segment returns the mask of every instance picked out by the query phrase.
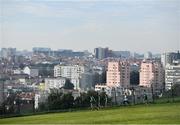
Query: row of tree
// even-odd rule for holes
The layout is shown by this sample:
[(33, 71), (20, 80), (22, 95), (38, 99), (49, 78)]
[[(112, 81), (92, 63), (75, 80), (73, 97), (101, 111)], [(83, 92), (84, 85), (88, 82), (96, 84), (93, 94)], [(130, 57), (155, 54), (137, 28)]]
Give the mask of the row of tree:
[[(39, 107), (40, 112), (41, 111), (54, 110), (68, 109), (72, 108), (76, 108), (91, 107), (91, 105), (95, 106), (96, 107), (103, 107), (108, 105), (111, 104), (111, 98), (108, 97), (105, 92), (101, 92), (99, 93), (95, 91), (89, 91), (86, 93), (81, 93), (80, 96), (79, 96), (75, 98), (73, 97), (72, 93), (68, 92), (70, 93), (63, 94), (62, 92), (58, 91), (52, 91), (48, 97), (47, 101), (45, 103), (41, 103)], [(93, 98), (92, 102), (91, 99), (91, 98)]]

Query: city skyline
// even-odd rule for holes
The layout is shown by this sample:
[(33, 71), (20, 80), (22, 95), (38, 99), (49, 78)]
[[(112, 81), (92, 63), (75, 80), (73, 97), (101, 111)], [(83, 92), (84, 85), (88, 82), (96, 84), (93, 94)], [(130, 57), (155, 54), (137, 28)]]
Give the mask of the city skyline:
[(108, 47), (113, 50), (126, 50), (134, 52), (144, 53), (148, 51), (151, 51), (155, 53), (161, 53), (167, 51), (175, 51), (180, 49), (180, 1), (176, 0), (153, 0), (149, 1), (135, 0), (136, 1), (130, 0), (126, 1), (122, 0), (118, 1), (90, 1), (86, 0), (76, 1), (46, 0), (1, 0), (1, 11), (0, 20), (1, 24), (0, 47), (15, 47), (21, 50), (26, 49), (30, 50), (31, 48), (39, 46), (55, 49), (63, 48), (68, 49), (72, 49), (76, 51), (83, 50), (88, 50), (92, 52), (97, 47)]

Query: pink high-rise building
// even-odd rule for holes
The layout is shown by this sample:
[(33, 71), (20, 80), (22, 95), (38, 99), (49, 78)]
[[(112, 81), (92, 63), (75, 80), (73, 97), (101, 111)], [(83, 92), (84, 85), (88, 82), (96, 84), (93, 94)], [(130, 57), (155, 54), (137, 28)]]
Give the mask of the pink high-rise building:
[(122, 87), (128, 87), (130, 84), (130, 67), (129, 62), (125, 61), (111, 61), (113, 62), (108, 62), (107, 77), (107, 86), (113, 87), (119, 85)]
[(140, 71), (140, 86), (151, 87), (152, 84), (153, 89), (158, 91), (163, 89), (164, 77), (164, 71), (161, 63), (159, 62), (155, 62), (148, 60), (144, 60), (143, 62), (142, 60)]

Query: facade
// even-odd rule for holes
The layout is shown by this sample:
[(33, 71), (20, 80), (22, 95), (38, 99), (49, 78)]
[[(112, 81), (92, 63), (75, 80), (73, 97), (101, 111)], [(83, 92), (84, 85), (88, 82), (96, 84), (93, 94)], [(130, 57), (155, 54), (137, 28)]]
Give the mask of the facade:
[(152, 53), (150, 52), (148, 52), (144, 54), (144, 59), (152, 59)]
[(148, 60), (144, 60), (143, 62), (142, 60), (140, 71), (140, 86), (149, 87), (153, 87), (154, 90), (158, 92), (162, 91), (164, 87), (163, 88), (164, 80), (164, 71), (161, 63), (157, 62), (155, 62)]
[(54, 68), (54, 77), (64, 77), (70, 79), (73, 84), (74, 84), (74, 88), (76, 89), (80, 89), (80, 84), (81, 74), (86, 72), (86, 70), (85, 66), (75, 65), (70, 65), (66, 66), (62, 65), (56, 65)]
[(135, 72), (139, 72), (140, 67), (139, 64), (133, 63), (135, 64), (130, 64), (130, 72), (137, 71)]
[(167, 90), (171, 89), (171, 87), (175, 84), (180, 84), (180, 63), (176, 64), (173, 64), (169, 65), (171, 64), (166, 65), (165, 72), (165, 89)]
[(27, 74), (32, 77), (37, 77), (39, 75), (39, 71), (40, 70), (36, 69), (26, 66), (23, 70), (24, 73)]
[(84, 91), (89, 90), (92, 88), (93, 80), (93, 74), (88, 72), (84, 73), (81, 74), (80, 85), (81, 90), (86, 90)]
[(174, 60), (176, 60), (180, 59), (180, 55), (179, 50), (177, 53), (173, 52), (171, 52), (163, 53), (161, 56), (161, 61), (163, 65), (164, 69), (165, 68), (167, 64), (172, 64)]
[(1, 51), (1, 57), (5, 58), (9, 58), (13, 56), (15, 56), (16, 52), (16, 48), (2, 48)]
[(95, 57), (98, 59), (103, 59), (108, 57), (108, 52), (109, 52), (108, 48), (104, 48), (98, 47), (100, 48), (96, 48), (94, 49), (95, 55)]
[(116, 87), (114, 86), (128, 87), (130, 84), (130, 66), (129, 62), (125, 61), (114, 61), (112, 62), (108, 62), (107, 77), (107, 81), (106, 79), (107, 85), (107, 86)]
[(50, 91), (50, 89), (59, 89), (63, 87), (65, 85), (66, 79), (61, 77), (56, 77), (58, 78), (45, 78), (45, 89), (46, 91)]
[(112, 51), (113, 57), (119, 57), (125, 59), (130, 58), (131, 54), (130, 51)]

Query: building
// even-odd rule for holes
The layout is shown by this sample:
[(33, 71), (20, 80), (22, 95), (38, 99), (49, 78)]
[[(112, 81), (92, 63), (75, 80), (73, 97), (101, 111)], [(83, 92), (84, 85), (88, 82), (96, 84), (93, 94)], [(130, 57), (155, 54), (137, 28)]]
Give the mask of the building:
[(65, 84), (66, 80), (66, 78), (58, 77), (56, 78), (45, 78), (45, 90), (50, 92), (50, 89), (58, 89), (62, 88)]
[(87, 72), (86, 73), (82, 73), (81, 75), (80, 84), (81, 91), (82, 90), (86, 91), (91, 89), (93, 85), (92, 86), (93, 82), (93, 73)]
[(107, 81), (106, 79), (107, 85), (107, 86), (116, 87), (114, 86), (128, 87), (130, 84), (130, 66), (129, 62), (125, 61), (111, 61), (113, 62), (108, 62), (107, 77)]
[(94, 49), (95, 57), (95, 58), (99, 59), (103, 59), (108, 57), (109, 49), (108, 48), (104, 48), (98, 47), (100, 48), (96, 48)]
[(144, 54), (144, 59), (152, 59), (152, 53), (150, 52), (148, 52)]
[(180, 63), (173, 63), (175, 64), (170, 64), (166, 65), (165, 72), (165, 89), (167, 90), (171, 89), (171, 87), (175, 84), (180, 84)]
[(39, 70), (32, 67), (25, 66), (27, 67), (24, 67), (23, 71), (26, 75), (27, 74), (32, 77), (37, 77), (39, 74)]
[(165, 68), (167, 64), (172, 64), (174, 60), (176, 60), (180, 59), (180, 55), (179, 50), (176, 54), (176, 52), (171, 52), (163, 53), (161, 56), (161, 61), (163, 65), (164, 69)]
[(113, 57), (117, 57), (125, 59), (130, 58), (131, 54), (130, 51), (112, 51), (113, 55)]
[(163, 88), (164, 80), (164, 70), (162, 64), (158, 62), (154, 62), (149, 60), (143, 60), (141, 64), (140, 71), (140, 86), (149, 87), (153, 87), (153, 88), (157, 93), (162, 91), (164, 87)]
[(7, 58), (7, 59), (11, 58), (16, 55), (16, 48), (2, 48), (1, 51), (1, 57), (3, 58)]
[(64, 77), (70, 79), (73, 84), (74, 84), (74, 88), (76, 89), (80, 89), (80, 81), (82, 73), (85, 73), (86, 71), (86, 70), (85, 66), (75, 65), (57, 65), (55, 66), (54, 67), (54, 77)]
[(130, 72), (136, 71), (134, 72), (139, 72), (140, 67), (139, 64), (135, 63), (131, 64), (130, 65)]
[(34, 47), (33, 50), (33, 54), (41, 54), (48, 55), (49, 57), (51, 50), (51, 48), (46, 48), (38, 47)]

